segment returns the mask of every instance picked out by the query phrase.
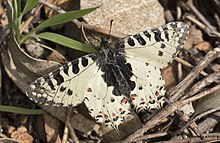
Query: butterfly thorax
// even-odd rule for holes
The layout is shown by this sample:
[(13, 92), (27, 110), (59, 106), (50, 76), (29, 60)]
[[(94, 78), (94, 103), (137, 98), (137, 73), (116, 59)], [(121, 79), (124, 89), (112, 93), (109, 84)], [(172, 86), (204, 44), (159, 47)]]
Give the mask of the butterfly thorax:
[(102, 77), (104, 81), (107, 85), (107, 87), (113, 86), (113, 90), (112, 93), (117, 96), (121, 96), (122, 95), (130, 97), (130, 92), (134, 89), (135, 85), (134, 81), (131, 80), (132, 75), (133, 77), (131, 65), (126, 61), (125, 54), (123, 46), (123, 43), (121, 43), (109, 44), (109, 43), (105, 41), (105, 43), (102, 42), (101, 47), (102, 50), (98, 52), (96, 57), (98, 57), (96, 60), (97, 65), (98, 65), (102, 72), (103, 72)]

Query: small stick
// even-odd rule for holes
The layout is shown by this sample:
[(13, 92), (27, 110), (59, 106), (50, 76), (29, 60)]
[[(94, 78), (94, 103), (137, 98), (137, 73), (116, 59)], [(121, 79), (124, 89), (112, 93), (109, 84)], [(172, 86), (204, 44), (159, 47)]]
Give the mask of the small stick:
[(156, 133), (144, 135), (140, 137), (133, 140), (133, 142), (136, 142), (149, 139), (154, 138), (165, 136), (169, 134), (168, 132), (158, 132), (160, 133)]
[(205, 116), (215, 112), (219, 110), (220, 110), (220, 107), (218, 107), (214, 109), (211, 109), (203, 113), (202, 113), (191, 120), (186, 123), (179, 131), (180, 132), (184, 131), (190, 124), (200, 119)]
[(66, 124), (63, 132), (62, 142), (60, 143), (66, 143), (68, 138), (68, 128)]
[(193, 143), (191, 142), (195, 143), (199, 143), (203, 142), (201, 143), (208, 142), (220, 141), (220, 133), (208, 133), (206, 134), (202, 134), (201, 136), (189, 138), (177, 139), (173, 139), (172, 141), (172, 139), (169, 141), (155, 142), (156, 143)]
[(202, 70), (209, 65), (212, 61), (218, 57), (220, 57), (220, 48), (216, 48), (213, 50), (208, 52), (206, 55), (198, 64), (187, 76), (188, 77), (185, 77), (183, 81), (181, 81), (175, 88), (174, 87), (170, 93), (171, 98), (170, 101), (172, 102), (177, 100), (177, 98), (178, 100), (181, 94), (182, 93), (186, 90), (195, 79)]
[(200, 134), (204, 133), (213, 129), (216, 125), (217, 124), (219, 123), (220, 111), (216, 111), (218, 112), (215, 112), (208, 116), (210, 117), (207, 118), (197, 125), (197, 129)]
[(68, 138), (68, 133), (69, 133), (74, 143), (79, 143), (79, 141), (75, 133), (75, 132), (70, 123), (70, 121), (72, 117), (73, 112), (73, 108), (69, 107), (70, 108), (67, 108), (66, 116), (66, 120), (65, 125), (64, 133), (62, 141), (62, 143), (66, 143)]
[(188, 5), (189, 7), (198, 18), (211, 30), (214, 31), (215, 29), (213, 27), (208, 21), (197, 9), (193, 4), (193, 0), (188, 0), (186, 3), (187, 7)]
[(57, 51), (48, 46), (45, 45), (35, 41), (31, 41), (30, 43), (32, 43), (32, 44), (40, 46), (46, 49), (51, 50), (51, 51), (56, 53), (58, 55), (64, 60), (66, 61), (58, 61), (61, 63), (67, 63), (68, 62), (64, 56)]
[(220, 71), (217, 72), (213, 73), (201, 80), (194, 85), (184, 97), (183, 99), (191, 96), (197, 93), (202, 89), (205, 89), (203, 88), (214, 82), (220, 81)]
[[(180, 63), (181, 63), (186, 66), (190, 68), (194, 68), (195, 67), (188, 62), (178, 57), (175, 57), (174, 60)], [(202, 71), (199, 73), (204, 76), (208, 76), (208, 74), (206, 72)]]
[(188, 0), (186, 3), (186, 4), (193, 12), (206, 26), (207, 28), (206, 30), (209, 35), (214, 35), (218, 37), (220, 37), (220, 34), (209, 22), (197, 9), (193, 4), (193, 0)]
[(20, 34), (24, 33), (22, 32), (27, 28), (25, 27), (29, 27), (28, 26), (35, 16), (37, 16), (37, 15), (39, 12), (42, 6), (42, 3), (39, 7), (35, 8), (33, 13), (31, 13), (31, 14), (27, 20), (25, 21), (20, 30)]

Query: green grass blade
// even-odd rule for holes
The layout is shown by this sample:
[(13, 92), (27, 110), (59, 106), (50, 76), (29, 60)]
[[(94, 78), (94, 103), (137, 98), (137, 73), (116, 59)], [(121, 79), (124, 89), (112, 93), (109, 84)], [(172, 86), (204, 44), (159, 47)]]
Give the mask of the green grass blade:
[(20, 16), (21, 17), (34, 7), (38, 2), (40, 0), (27, 0), (27, 1), (23, 10)]
[(77, 50), (89, 53), (97, 52), (96, 51), (94, 48), (92, 48), (86, 44), (82, 43), (79, 42), (70, 38), (57, 34), (49, 32), (46, 32), (39, 34), (33, 36), (36, 37), (51, 41), (64, 46)]
[(44, 114), (45, 112), (44, 110), (40, 109), (28, 109), (19, 107), (9, 106), (4, 105), (0, 105), (0, 112), (9, 112), (19, 114), (34, 115)]
[(74, 19), (80, 18), (81, 17), (95, 10), (96, 9), (98, 8), (96, 6), (95, 8), (83, 9), (84, 10), (70, 11), (65, 13), (59, 14), (48, 19), (40, 24), (34, 29), (35, 31), (40, 29), (56, 25), (71, 21)]

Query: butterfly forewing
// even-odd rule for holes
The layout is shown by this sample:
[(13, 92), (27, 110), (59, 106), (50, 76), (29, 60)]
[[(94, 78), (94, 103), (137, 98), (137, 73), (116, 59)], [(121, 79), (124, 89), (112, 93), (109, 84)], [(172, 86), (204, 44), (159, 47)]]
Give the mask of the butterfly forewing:
[(157, 28), (151, 30), (147, 30), (138, 34), (131, 36), (128, 37), (124, 39), (124, 45), (127, 57), (136, 58), (140, 60), (148, 63), (160, 68), (162, 68), (166, 67), (170, 63), (180, 50), (182, 48), (188, 34), (188, 27), (189, 26), (184, 23), (180, 22), (172, 22)]
[(83, 102), (84, 97), (82, 96), (84, 93), (86, 89), (88, 83), (94, 71), (97, 67), (93, 59), (93, 55), (89, 55), (77, 59), (69, 63), (50, 73), (49, 74), (38, 79), (30, 85), (26, 92), (28, 97), (32, 100), (40, 104), (62, 107), (75, 106)]

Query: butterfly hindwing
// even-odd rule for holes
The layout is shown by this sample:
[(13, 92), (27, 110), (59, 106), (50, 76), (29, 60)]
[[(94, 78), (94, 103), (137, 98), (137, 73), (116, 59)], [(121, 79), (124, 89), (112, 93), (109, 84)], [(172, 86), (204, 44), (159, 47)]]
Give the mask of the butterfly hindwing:
[(94, 71), (97, 67), (93, 59), (93, 54), (86, 56), (76, 59), (69, 63), (50, 73), (49, 74), (39, 78), (28, 87), (27, 92), (26, 92), (28, 97), (32, 100), (40, 104), (44, 104), (44, 105), (68, 107), (75, 106), (83, 102), (84, 97), (82, 96), (86, 89), (88, 83)]
[(132, 80), (134, 81), (136, 85), (134, 89), (131, 91), (130, 95), (131, 105), (132, 103), (136, 112), (139, 112), (144, 109), (144, 110), (159, 109), (161, 108), (165, 101), (165, 97), (164, 96), (165, 92), (165, 88), (164, 87), (165, 83), (163, 79), (162, 78), (159, 68), (153, 66), (147, 63), (134, 59), (127, 58), (126, 60), (130, 63), (132, 67), (132, 71), (133, 75), (131, 79)]
[(84, 102), (88, 109), (91, 116), (99, 123), (105, 124), (106, 126), (114, 128), (114, 129), (118, 130), (118, 125), (125, 121), (126, 116), (131, 113), (129, 110), (130, 109), (130, 105), (127, 99), (123, 96), (116, 96), (112, 94), (113, 89), (112, 85), (108, 87), (106, 83), (103, 79), (102, 77), (104, 74), (99, 68), (93, 75), (88, 85), (87, 92), (85, 92), (84, 97), (85, 97)]
[(157, 28), (155, 28), (151, 30), (147, 30), (134, 35), (128, 37), (124, 39), (124, 44), (125, 52), (127, 57), (136, 58), (142, 61), (147, 62), (152, 65), (159, 68), (163, 68), (167, 66), (173, 59), (177, 54), (183, 46), (185, 41), (188, 34), (188, 25), (184, 23), (180, 22), (172, 22)]

